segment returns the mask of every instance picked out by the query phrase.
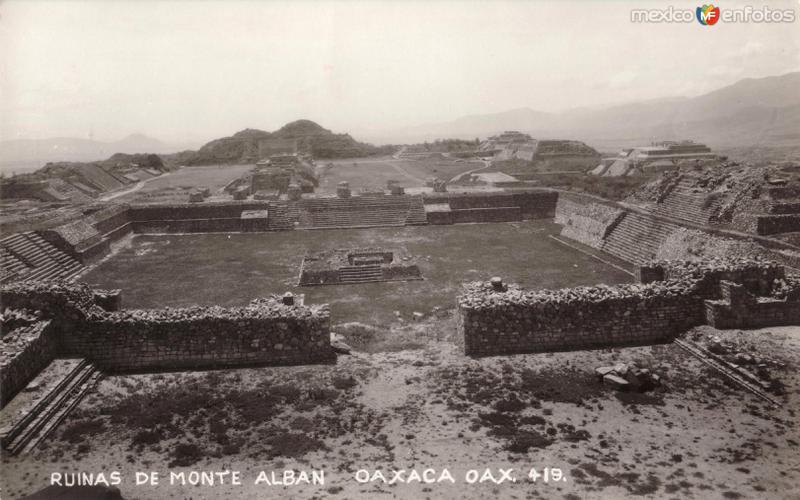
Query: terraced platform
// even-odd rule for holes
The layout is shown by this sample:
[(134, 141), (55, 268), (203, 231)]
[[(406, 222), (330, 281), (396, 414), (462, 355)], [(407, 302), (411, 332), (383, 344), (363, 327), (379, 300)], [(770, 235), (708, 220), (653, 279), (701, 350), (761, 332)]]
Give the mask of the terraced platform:
[(670, 234), (680, 228), (680, 226), (667, 222), (652, 219), (648, 217), (631, 212), (627, 212), (622, 219), (602, 243), (600, 250), (634, 264), (643, 263), (654, 258), (659, 248)]
[(33, 449), (51, 433), (101, 377), (101, 373), (88, 361), (81, 359), (55, 359), (30, 382), (26, 389), (22, 391), (0, 411), (0, 445), (12, 454), (26, 453)]
[(380, 266), (376, 265), (372, 266), (350, 266), (339, 268), (339, 279), (341, 284), (354, 284), (363, 283), (384, 281)]
[(423, 225), (427, 223), (422, 196), (358, 196), (350, 198), (327, 198), (305, 199), (289, 203), (289, 216), (297, 222), (296, 227), (301, 229), (383, 227), (414, 225)]
[(665, 198), (661, 203), (657, 204), (653, 212), (657, 214), (682, 220), (700, 225), (714, 224), (714, 217), (720, 205), (720, 199), (712, 197), (707, 193), (694, 192), (693, 184), (696, 180), (692, 178), (683, 178), (679, 182)]
[(54, 280), (58, 279), (69, 280), (75, 277), (83, 271), (84, 267), (80, 262), (53, 245), (34, 232), (26, 232), (12, 235), (0, 240), (0, 255), (5, 273), (0, 277), (0, 281), (21, 281)]

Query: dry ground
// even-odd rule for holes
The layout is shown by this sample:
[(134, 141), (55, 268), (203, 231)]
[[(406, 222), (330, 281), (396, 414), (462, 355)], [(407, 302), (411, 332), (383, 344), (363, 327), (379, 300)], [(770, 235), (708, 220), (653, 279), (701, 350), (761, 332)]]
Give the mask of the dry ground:
[(114, 201), (121, 202), (135, 202), (184, 203), (188, 202), (188, 190), (192, 188), (209, 188), (213, 194), (217, 194), (219, 190), (233, 180), (239, 178), (254, 167), (254, 165), (212, 165), (197, 167), (182, 167), (177, 170), (148, 181), (141, 189), (119, 197)]
[[(723, 337), (743, 338), (778, 363), (775, 373), (787, 387), (780, 409), (728, 384), (674, 345), (472, 359), (462, 356), (452, 339), (453, 317), (444, 312), (421, 323), (397, 324), (384, 331), (351, 325), (340, 330), (359, 351), (339, 357), (336, 365), (232, 370), (215, 372), (109, 376), (61, 426), (51, 441), (31, 455), (4, 459), (5, 499), (45, 487), (50, 471), (122, 471), (124, 498), (584, 498), (795, 498), (800, 475), (796, 421), (800, 328), (792, 327), (743, 332), (720, 332)], [(592, 374), (593, 367), (631, 360), (662, 375), (664, 387), (643, 395), (617, 393), (599, 383)], [(132, 484), (134, 471), (154, 471), (224, 470), (241, 470), (243, 486), (181, 486), (137, 487)], [(362, 467), (371, 470), (449, 469), (457, 483), (409, 484), (358, 483), (353, 474)], [(325, 469), (326, 485), (270, 486), (253, 484), (259, 471)], [(513, 468), (517, 482), (465, 484), (466, 470), (483, 469)], [(532, 467), (541, 472), (545, 467), (560, 468), (566, 481), (531, 481), (525, 477)]]
[(483, 163), (479, 161), (460, 161), (450, 158), (396, 159), (387, 156), (387, 158), (338, 160), (329, 162), (324, 160), (317, 161), (317, 172), (321, 182), (315, 193), (326, 195), (335, 194), (338, 183), (342, 181), (348, 182), (354, 193), (362, 189), (385, 189), (388, 180), (398, 180), (402, 186), (408, 188), (425, 186), (427, 180), (434, 177), (446, 180), (450, 179), (456, 175), (481, 167)]

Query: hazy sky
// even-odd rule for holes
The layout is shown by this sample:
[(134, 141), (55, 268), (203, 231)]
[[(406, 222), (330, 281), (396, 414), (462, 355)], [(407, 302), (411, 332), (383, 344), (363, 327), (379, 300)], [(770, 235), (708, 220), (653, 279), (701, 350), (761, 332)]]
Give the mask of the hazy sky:
[[(272, 130), (293, 119), (308, 118), (338, 132), (377, 131), (523, 107), (548, 111), (678, 95), (698, 95), (744, 78), (774, 75), (800, 70), (800, 20), (792, 24), (632, 24), (631, 8), (697, 7), (701, 2), (493, 2), (413, 2), (257, 1), (243, 2), (181, 1), (175, 2), (91, 1), (0, 1), (0, 138), (89, 137), (109, 141), (137, 131), (168, 141), (200, 141), (229, 134), (246, 127)], [(793, 1), (748, 2), (752, 5), (794, 9), (800, 19), (800, 3)], [(749, 3), (726, 0), (721, 8), (741, 7)]]

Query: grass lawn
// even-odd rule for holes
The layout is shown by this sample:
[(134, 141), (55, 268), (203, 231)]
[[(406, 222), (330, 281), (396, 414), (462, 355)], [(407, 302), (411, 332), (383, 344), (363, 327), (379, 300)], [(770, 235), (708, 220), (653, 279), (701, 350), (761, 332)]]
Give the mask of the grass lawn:
[[(395, 310), (407, 319), (416, 311), (427, 313), (435, 306), (445, 309), (452, 308), (462, 282), (501, 276), (508, 282), (517, 282), (528, 288), (555, 288), (631, 281), (628, 275), (553, 241), (547, 234), (557, 234), (560, 226), (548, 221), (529, 221), (520, 223), (282, 232), (273, 233), (136, 236), (131, 245), (84, 276), (81, 281), (107, 288), (122, 288), (125, 308), (153, 308), (199, 304), (242, 305), (257, 297), (286, 292), (305, 293), (308, 302), (331, 304), (333, 322), (357, 321), (377, 326), (395, 321)], [(324, 249), (375, 246), (403, 249), (417, 259), (425, 279), (421, 281), (306, 287), (296, 287), (303, 255), (307, 252), (318, 252)]]

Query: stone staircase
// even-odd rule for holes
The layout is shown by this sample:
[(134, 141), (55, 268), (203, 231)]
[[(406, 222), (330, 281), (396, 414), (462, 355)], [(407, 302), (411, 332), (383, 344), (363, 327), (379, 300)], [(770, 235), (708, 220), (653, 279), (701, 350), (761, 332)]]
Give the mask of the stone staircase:
[(48, 437), (97, 382), (102, 375), (91, 363), (82, 359), (55, 359), (31, 381), (26, 389), (22, 391), (0, 411), (0, 444), (12, 454), (27, 453)]
[(678, 183), (665, 198), (661, 203), (657, 204), (653, 212), (659, 215), (670, 217), (701, 225), (709, 225), (715, 222), (714, 218), (723, 201), (721, 197), (708, 201), (709, 193), (699, 192), (694, 192), (693, 183), (695, 179), (689, 177), (681, 179)]
[(339, 279), (342, 284), (353, 284), (383, 281), (381, 269), (379, 265), (366, 265), (364, 266), (347, 266), (339, 268)]
[(421, 196), (413, 196), (409, 203), (409, 209), (405, 225), (427, 225), (427, 217), (424, 205), (423, 197)]
[(84, 268), (80, 262), (59, 249), (34, 232), (26, 232), (12, 235), (0, 240), (0, 247), (4, 256), (8, 254), (29, 268), (26, 273), (19, 272), (24, 270), (9, 257), (8, 262), (15, 264), (19, 271), (4, 281), (16, 280), (27, 281), (54, 280), (70, 280), (82, 272)]
[(25, 262), (21, 260), (13, 253), (4, 247), (0, 247), (0, 282), (5, 282), (20, 278), (22, 276), (28, 273), (32, 269)]
[(423, 201), (421, 196), (360, 196), (349, 198), (330, 198), (304, 199), (292, 204), (292, 209), (297, 215), (298, 227), (306, 229), (397, 226), (412, 225), (423, 225), (427, 223)]
[(659, 248), (670, 234), (680, 228), (678, 225), (653, 219), (633, 212), (627, 212), (624, 216), (603, 242), (600, 249), (614, 256), (634, 264), (646, 262), (654, 258)]
[(293, 221), (297, 219), (296, 213), (294, 214), (291, 206), (284, 202), (278, 202), (276, 203), (270, 203), (268, 207), (268, 228), (275, 231), (295, 229)]

